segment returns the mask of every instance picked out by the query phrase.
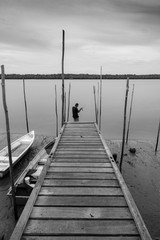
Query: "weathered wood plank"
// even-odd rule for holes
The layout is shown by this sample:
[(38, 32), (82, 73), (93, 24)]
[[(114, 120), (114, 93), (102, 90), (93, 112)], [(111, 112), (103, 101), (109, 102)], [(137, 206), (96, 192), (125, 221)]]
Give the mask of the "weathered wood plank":
[(126, 207), (127, 205), (127, 204), (124, 197), (122, 196), (38, 196), (35, 206), (76, 206), (81, 207), (85, 206), (92, 207)]
[(110, 172), (114, 172), (113, 169), (113, 168), (106, 167), (104, 168), (100, 168), (84, 167), (86, 168), (82, 167), (52, 167), (50, 166), (48, 170), (48, 172), (85, 172), (83, 173), (87, 172), (91, 172), (100, 173), (107, 172), (105, 173)]
[(76, 235), (68, 236), (69, 235), (65, 236), (32, 236), (34, 235), (30, 236), (26, 236), (26, 235), (20, 240), (140, 240), (142, 239), (138, 236), (109, 236), (105, 235), (107, 236), (74, 236)]
[(101, 158), (103, 157), (106, 158), (108, 157), (104, 154), (99, 154), (101, 155), (97, 154), (93, 155), (95, 154), (82, 154), (84, 153), (78, 154), (70, 154), (72, 153), (68, 154), (67, 153), (65, 154), (55, 153), (54, 157), (57, 158), (57, 157), (64, 158), (64, 159), (67, 158), (93, 158), (91, 159), (98, 158), (96, 159)]
[(110, 163), (110, 160), (107, 158), (92, 158), (94, 159), (90, 158), (72, 158), (74, 157), (70, 158), (64, 158), (66, 159), (57, 157), (55, 158), (57, 159), (53, 158), (53, 161), (58, 162), (63, 162), (68, 163), (66, 162), (70, 162), (74, 163), (72, 162), (87, 163)]
[(26, 228), (24, 232), (25, 234), (48, 235), (66, 235), (70, 234), (83, 235), (114, 235), (123, 235), (121, 236), (128, 235), (138, 235), (138, 233), (134, 223), (132, 220), (90, 220), (92, 221), (84, 220), (46, 220), (42, 219), (44, 220), (29, 220), (29, 221)]
[(116, 177), (114, 173), (90, 173), (92, 172), (86, 173), (88, 172), (84, 173), (80, 173), (76, 172), (77, 173), (71, 172), (48, 172), (45, 177), (47, 180), (47, 178), (50, 179), (50, 178), (55, 179), (86, 179), (84, 180), (89, 179), (100, 180), (105, 179), (103, 180), (108, 179), (116, 179)]
[(67, 136), (74, 136), (72, 137), (76, 136), (80, 137), (78, 136), (82, 137), (84, 136), (91, 137), (96, 136), (97, 138), (98, 134), (96, 131), (88, 131), (87, 129), (83, 130), (82, 129), (79, 131), (75, 131), (69, 130), (65, 131), (63, 135), (64, 137)]
[(97, 143), (102, 145), (102, 143), (98, 138), (94, 138), (88, 139), (84, 138), (84, 139), (79, 137), (79, 138), (76, 139), (78, 140), (73, 140), (72, 138), (68, 138), (67, 140), (66, 136), (64, 139), (63, 136), (60, 142), (61, 143), (84, 143), (89, 142), (87, 143), (93, 144)]
[(99, 149), (96, 145), (96, 148), (95, 146), (93, 147), (87, 146), (87, 143), (86, 146), (82, 146), (72, 147), (73, 146), (65, 147), (60, 145), (57, 150), (57, 152), (92, 152), (92, 153), (96, 152), (100, 152), (100, 151), (104, 153), (104, 148), (100, 147)]
[(78, 179), (66, 180), (68, 179), (45, 179), (42, 186), (57, 186), (61, 187), (66, 186), (87, 186), (94, 187), (98, 186), (105, 187), (119, 187), (119, 184), (117, 180), (96, 180), (98, 179), (94, 180)]
[(63, 135), (62, 138), (62, 140), (72, 139), (72, 141), (75, 140), (82, 139), (80, 140), (84, 139), (89, 141), (92, 140), (96, 140), (94, 139), (99, 140), (99, 137), (97, 136), (74, 136), (70, 135), (66, 136), (68, 135)]
[(46, 207), (34, 207), (31, 214), (30, 218), (41, 219), (73, 219), (107, 219), (132, 219), (131, 213), (127, 207), (121, 207), (117, 208), (113, 207), (112, 208), (108, 207), (50, 207), (44, 206)]
[(75, 134), (80, 135), (85, 134), (89, 135), (92, 134), (96, 134), (97, 135), (98, 134), (96, 130), (94, 129), (89, 129), (85, 128), (87, 129), (65, 129), (64, 134), (64, 135), (67, 134)]
[(71, 138), (64, 138), (64, 139), (62, 138), (60, 143), (63, 144), (68, 144), (66, 143), (72, 144), (76, 143), (77, 145), (78, 143), (83, 144), (87, 143), (89, 144), (93, 144), (93, 145), (97, 143), (98, 144), (102, 146), (103, 146), (100, 140), (95, 138), (88, 139), (84, 138), (79, 138), (81, 137), (76, 138), (75, 137)]
[(94, 167), (98, 168), (96, 167), (101, 168), (110, 167), (112, 166), (111, 163), (91, 163), (93, 162), (89, 163), (78, 163), (74, 162), (70, 163), (66, 162), (53, 162), (49, 165), (52, 167), (90, 167), (94, 168)]
[(95, 155), (93, 156), (99, 155), (106, 156), (105, 152), (102, 150), (99, 151), (95, 149), (96, 150), (89, 150), (87, 149), (82, 151), (79, 149), (77, 149), (67, 150), (60, 149), (56, 151), (56, 156), (61, 155), (67, 155), (65, 154), (70, 155), (74, 155), (72, 154), (76, 155), (74, 154), (78, 155), (79, 154), (83, 156), (84, 155)]
[(123, 195), (121, 189), (122, 188), (104, 187), (41, 187), (41, 189), (39, 195), (75, 195), (81, 195), (79, 196), (86, 195), (84, 196), (92, 195), (109, 196), (121, 196)]

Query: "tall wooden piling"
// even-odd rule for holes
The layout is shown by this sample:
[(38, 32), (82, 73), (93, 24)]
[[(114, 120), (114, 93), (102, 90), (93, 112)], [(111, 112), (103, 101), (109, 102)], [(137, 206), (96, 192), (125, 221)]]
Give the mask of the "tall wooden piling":
[(58, 135), (58, 113), (57, 100), (57, 89), (55, 84), (55, 107), (56, 121), (56, 138)]
[(24, 98), (25, 110), (26, 124), (27, 131), (29, 134), (29, 129), (28, 116), (27, 105), (26, 96), (25, 85), (25, 81), (23, 78), (23, 88)]
[(65, 123), (66, 119), (66, 93), (65, 91), (64, 100), (64, 117), (63, 118)]
[(96, 90), (94, 85), (93, 87), (94, 101), (95, 109), (95, 113), (96, 123), (98, 123), (97, 114), (97, 107), (96, 94)]
[(64, 83), (64, 59), (65, 45), (65, 32), (66, 31), (62, 30), (62, 123), (61, 125), (63, 126), (65, 120), (64, 119), (64, 111), (65, 105), (64, 107), (65, 102), (64, 104), (65, 98)]
[(129, 132), (130, 128), (130, 124), (132, 111), (133, 100), (134, 90), (134, 85), (133, 83), (132, 93), (131, 100), (130, 109), (129, 116), (128, 125), (126, 139), (126, 143), (128, 143)]
[(71, 83), (69, 83), (69, 87), (68, 96), (68, 102), (67, 115), (67, 123), (69, 121), (69, 117), (70, 107), (70, 97), (71, 87)]
[(159, 124), (158, 128), (157, 137), (156, 143), (155, 152), (157, 152), (158, 145), (159, 141), (160, 129), (160, 121), (159, 119)]
[(99, 123), (99, 94), (100, 96), (99, 91), (99, 82), (96, 84), (98, 84), (97, 87), (97, 126)]
[(12, 159), (11, 144), (10, 133), (10, 129), (9, 118), (7, 105), (6, 101), (6, 97), (5, 82), (5, 74), (4, 65), (1, 65), (1, 73), (2, 87), (2, 91), (3, 105), (5, 114), (6, 126), (7, 137), (8, 147), (8, 152), (10, 168), (10, 179), (12, 190), (13, 203), (14, 209), (14, 214), (16, 219), (18, 218), (17, 213), (16, 203), (15, 196), (15, 194), (14, 179), (13, 172)]
[(126, 128), (126, 121), (127, 105), (128, 96), (129, 88), (129, 78), (127, 78), (126, 87), (125, 103), (124, 106), (124, 113), (123, 128), (123, 136), (122, 143), (121, 156), (119, 165), (120, 171), (122, 170), (122, 166), (124, 151), (125, 138)]
[(102, 107), (102, 67), (101, 65), (100, 72), (100, 100), (99, 113), (99, 129), (101, 132), (101, 121)]

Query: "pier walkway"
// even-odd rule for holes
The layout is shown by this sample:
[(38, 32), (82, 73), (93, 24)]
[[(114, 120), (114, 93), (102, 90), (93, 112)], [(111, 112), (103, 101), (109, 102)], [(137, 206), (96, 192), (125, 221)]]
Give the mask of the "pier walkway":
[(82, 123), (66, 123), (63, 127), (52, 150), (52, 153), (48, 160), (36, 185), (16, 226), (10, 240), (17, 240), (21, 239), (26, 240), (91, 240), (138, 240), (143, 239), (147, 240), (151, 239), (137, 208), (130, 193), (106, 144), (94, 123)]

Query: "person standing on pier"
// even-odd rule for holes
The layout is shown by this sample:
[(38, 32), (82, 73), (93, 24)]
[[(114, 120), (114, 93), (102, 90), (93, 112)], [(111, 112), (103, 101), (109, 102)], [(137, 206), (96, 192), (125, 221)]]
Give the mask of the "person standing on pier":
[(82, 110), (84, 109), (82, 108), (78, 109), (79, 104), (77, 103), (76, 102), (75, 106), (72, 107), (72, 115), (75, 122), (78, 121), (79, 121), (79, 117), (78, 113)]

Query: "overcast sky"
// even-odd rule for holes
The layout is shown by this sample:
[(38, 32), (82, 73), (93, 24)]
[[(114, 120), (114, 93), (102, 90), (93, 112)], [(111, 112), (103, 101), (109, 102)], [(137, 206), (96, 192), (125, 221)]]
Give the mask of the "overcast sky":
[(65, 73), (92, 73), (99, 74), (100, 66), (103, 66), (103, 73), (110, 74), (133, 73), (137, 74), (160, 73), (160, 0), (0, 0), (0, 65), (4, 64), (6, 73), (61, 73), (61, 66), (62, 28), (65, 32), (66, 48), (65, 55)]

